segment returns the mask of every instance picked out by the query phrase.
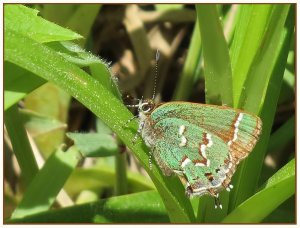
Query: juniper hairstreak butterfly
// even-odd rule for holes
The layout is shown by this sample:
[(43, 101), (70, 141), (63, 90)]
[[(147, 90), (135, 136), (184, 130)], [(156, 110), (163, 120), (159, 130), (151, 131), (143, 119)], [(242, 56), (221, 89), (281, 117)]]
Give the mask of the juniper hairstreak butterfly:
[(262, 123), (260, 118), (244, 111), (224, 106), (211, 105), (185, 102), (172, 102), (155, 104), (154, 99), (140, 99), (138, 105), (130, 105), (138, 108), (139, 127), (138, 131), (151, 151), (156, 161), (165, 175), (177, 174), (186, 186), (186, 194), (191, 197), (209, 194), (215, 198), (216, 206), (222, 207), (218, 198), (220, 191), (224, 189), (228, 191), (233, 187), (230, 183), (237, 166), (252, 150), (258, 140), (262, 127)]

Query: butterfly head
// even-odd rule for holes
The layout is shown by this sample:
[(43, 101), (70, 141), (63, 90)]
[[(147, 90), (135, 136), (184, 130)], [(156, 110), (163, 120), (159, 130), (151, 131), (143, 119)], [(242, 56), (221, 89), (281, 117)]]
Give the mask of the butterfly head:
[(139, 102), (138, 107), (138, 112), (143, 114), (146, 115), (150, 113), (154, 110), (155, 106), (155, 104), (153, 100), (151, 99), (143, 100), (142, 98)]

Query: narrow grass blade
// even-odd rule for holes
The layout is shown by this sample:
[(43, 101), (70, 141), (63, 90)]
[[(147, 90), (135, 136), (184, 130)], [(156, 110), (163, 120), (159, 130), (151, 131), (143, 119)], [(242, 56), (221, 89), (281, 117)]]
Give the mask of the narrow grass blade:
[(224, 192), (221, 192), (219, 197), (221, 205), (222, 205), (222, 209), (217, 208), (216, 210), (215, 205), (215, 203), (214, 198), (209, 195), (203, 196), (199, 199), (199, 204), (197, 216), (197, 222), (206, 223), (217, 223), (221, 222), (223, 218), (227, 215), (228, 203), (229, 199), (229, 195), (227, 191), (222, 191)]
[(20, 115), (17, 105), (14, 105), (4, 112), (5, 117), (4, 119), (6, 128), (10, 138), (12, 145), (14, 153), (16, 157), (21, 170), (22, 176), (24, 179), (27, 186), (32, 180), (38, 171), (38, 167), (31, 147), (24, 126), (24, 124)]
[(59, 4), (43, 4), (43, 6), (42, 8), (38, 8), (38, 5), (35, 5), (35, 9), (36, 7), (40, 12), (41, 16), (47, 20), (51, 21), (59, 25), (64, 25), (76, 11), (76, 9), (81, 5), (79, 4), (72, 4), (63, 3)]
[(232, 80), (231, 65), (230, 61), (228, 48), (219, 19), (217, 12), (216, 5), (202, 4), (197, 4), (196, 7), (197, 12), (197, 16), (199, 23), (203, 50), (204, 66), (205, 83), (206, 93), (206, 102), (208, 103), (221, 104), (229, 106), (232, 106)]
[(29, 186), (25, 193), (21, 202), (14, 211), (11, 218), (20, 218), (40, 212), (48, 210), (54, 202), (57, 195), (62, 188), (67, 179), (76, 166), (81, 156), (79, 152), (75, 147), (72, 147), (66, 151), (59, 149), (57, 152), (52, 154), (43, 167), (37, 174)]
[(23, 218), (10, 220), (9, 223), (63, 223), (135, 223), (156, 223), (169, 222), (168, 216), (165, 209), (162, 201), (158, 194), (154, 191), (147, 191), (133, 194), (114, 197), (107, 199), (103, 199), (97, 202), (89, 203), (41, 213)]
[[(84, 37), (88, 37), (91, 29), (95, 21), (95, 19), (98, 14), (98, 13), (102, 6), (101, 4), (79, 4), (78, 7), (74, 13), (70, 17), (65, 25), (65, 27), (69, 28), (76, 32), (80, 34)], [(85, 38), (78, 41), (78, 43), (83, 47), (86, 42)], [(57, 7), (61, 7), (58, 4)]]
[(116, 172), (115, 185), (115, 195), (123, 195), (128, 193), (128, 187), (127, 168), (126, 170), (127, 164), (127, 158), (126, 153), (122, 153), (122, 151), (118, 151), (118, 152), (115, 158), (115, 168)]
[(295, 158), (287, 164), (277, 172), (268, 180), (263, 188), (258, 192), (242, 203), (223, 220), (224, 223), (257, 223), (261, 221), (281, 204), (295, 193)]
[(294, 115), (286, 121), (282, 126), (271, 135), (270, 140), (268, 147), (268, 151), (271, 153), (274, 153), (274, 151), (279, 151), (282, 149), (290, 142), (295, 138), (295, 115)]
[(199, 27), (199, 23), (197, 19), (196, 21), (193, 33), (192, 35), (191, 42), (189, 46), (187, 56), (184, 65), (182, 73), (181, 73), (179, 81), (177, 82), (177, 86), (174, 93), (172, 100), (187, 100), (189, 97), (194, 83), (194, 79), (195, 79), (198, 66), (201, 64), (200, 58), (201, 54), (201, 41)]
[(288, 70), (288, 65), (285, 70), (283, 81), (283, 82), (279, 99), (278, 103), (281, 104), (283, 104), (287, 102), (290, 102), (291, 97), (294, 97), (295, 95), (295, 72)]

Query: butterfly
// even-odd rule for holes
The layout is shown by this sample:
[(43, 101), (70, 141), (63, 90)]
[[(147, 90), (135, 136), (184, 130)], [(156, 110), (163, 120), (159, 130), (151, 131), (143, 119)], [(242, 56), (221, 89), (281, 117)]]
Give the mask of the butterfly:
[(230, 183), (238, 164), (247, 157), (254, 147), (258, 139), (262, 129), (262, 122), (259, 117), (241, 110), (230, 108), (231, 107), (185, 102), (170, 102), (157, 104), (151, 99), (144, 100), (140, 99), (138, 104), (130, 107), (138, 107), (138, 113), (139, 125), (138, 132), (151, 150), (151, 153), (164, 174), (168, 176), (175, 173), (185, 185), (186, 193), (189, 197), (198, 196), (209, 194), (215, 198), (215, 207), (223, 208), (219, 201), (219, 192), (225, 189), (228, 191), (233, 187)]
[[(230, 191), (233, 187), (230, 183), (232, 177), (236, 170), (238, 164), (252, 151), (258, 140), (262, 129), (262, 120), (257, 116), (239, 109), (235, 109), (225, 106), (221, 106), (187, 102), (178, 102), (156, 103), (154, 102), (157, 73), (157, 64), (160, 52), (156, 51), (156, 72), (153, 95), (152, 99), (136, 99), (139, 103), (135, 105), (126, 105), (129, 107), (134, 107), (138, 108), (138, 116), (134, 116), (129, 122), (136, 118), (140, 119), (138, 131), (133, 140), (134, 142), (140, 134), (147, 146), (151, 149), (151, 153), (164, 174), (168, 176), (174, 174), (178, 175), (183, 184), (186, 186), (186, 195), (190, 197), (208, 194), (214, 197), (215, 201), (215, 207), (223, 208), (219, 200), (219, 193), (224, 189)], [(150, 157), (150, 169), (151, 167), (151, 155)]]

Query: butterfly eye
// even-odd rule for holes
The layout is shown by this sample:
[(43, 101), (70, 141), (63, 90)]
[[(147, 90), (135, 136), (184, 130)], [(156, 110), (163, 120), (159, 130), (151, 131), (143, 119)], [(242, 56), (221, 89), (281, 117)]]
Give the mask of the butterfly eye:
[(142, 107), (142, 111), (145, 112), (146, 112), (150, 111), (151, 107), (149, 104), (144, 104)]

